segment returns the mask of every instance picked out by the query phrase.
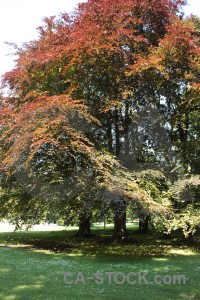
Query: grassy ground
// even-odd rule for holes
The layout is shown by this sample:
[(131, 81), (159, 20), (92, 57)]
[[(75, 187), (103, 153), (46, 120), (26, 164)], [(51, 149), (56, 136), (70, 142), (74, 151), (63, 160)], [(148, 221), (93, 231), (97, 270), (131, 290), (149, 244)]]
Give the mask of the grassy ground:
[[(112, 233), (112, 227), (103, 230), (101, 226), (95, 226), (92, 231), (99, 236), (85, 239), (74, 237), (75, 228), (61, 231), (41, 231), (8, 233), (4, 232), (0, 233), (0, 299), (6, 300), (19, 299), (73, 299), (92, 299), (96, 300), (133, 299), (155, 300), (160, 299), (168, 300), (173, 299), (200, 299), (200, 253), (196, 243), (186, 242), (179, 237), (175, 236), (171, 239), (163, 239), (161, 235), (153, 233), (145, 235), (137, 234), (134, 227), (129, 227), (130, 241), (114, 241), (110, 238)], [(141, 285), (137, 280), (135, 285), (128, 284), (127, 279), (123, 285), (116, 284), (113, 276), (111, 285), (105, 272), (122, 272), (126, 275), (131, 272), (143, 274), (147, 272), (148, 285), (143, 280)], [(167, 275), (172, 276), (177, 274), (186, 276), (186, 284), (154, 284), (154, 275), (160, 275), (162, 279)], [(65, 272), (72, 272), (74, 283), (69, 285), (64, 282), (64, 276)], [(97, 271), (102, 272), (103, 284), (97, 284), (94, 276)], [(75, 281), (79, 272), (82, 272), (85, 284), (81, 280), (75, 285)], [(87, 277), (93, 277), (93, 280), (88, 280)], [(118, 276), (119, 282), (122, 277)]]

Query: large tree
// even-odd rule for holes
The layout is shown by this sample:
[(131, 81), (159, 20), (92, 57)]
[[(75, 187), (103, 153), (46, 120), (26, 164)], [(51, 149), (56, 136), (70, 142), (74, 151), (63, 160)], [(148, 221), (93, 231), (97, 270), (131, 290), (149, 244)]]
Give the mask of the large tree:
[[(149, 168), (159, 169), (170, 175), (176, 164), (182, 165), (187, 172), (190, 166), (194, 172), (198, 155), (197, 144), (192, 138), (193, 133), (198, 135), (198, 87), (199, 65), (198, 20), (194, 18), (189, 21), (180, 20), (181, 8), (185, 1), (177, 0), (142, 0), (119, 1), (103, 0), (99, 1), (89, 0), (79, 5), (73, 15), (62, 14), (58, 19), (54, 17), (44, 19), (44, 26), (39, 28), (39, 38), (17, 49), (16, 67), (10, 72), (6, 73), (3, 79), (3, 86), (8, 88), (8, 95), (1, 98), (2, 166), (2, 185), (6, 187), (2, 199), (3, 211), (9, 213), (7, 191), (12, 190), (13, 200), (10, 206), (15, 216), (25, 216), (28, 207), (38, 212), (38, 220), (53, 215), (65, 215), (71, 218), (78, 217), (81, 225), (79, 234), (88, 234), (90, 230), (90, 221), (94, 209), (102, 210), (102, 205), (112, 208), (116, 235), (125, 234), (126, 212), (128, 206), (138, 203), (137, 215), (142, 218), (153, 212), (163, 212), (162, 204), (155, 205), (148, 188), (134, 187), (134, 180), (123, 169), (122, 164), (131, 171)], [(101, 203), (107, 194), (108, 206)], [(39, 211), (39, 204), (42, 200), (44, 210)], [(107, 152), (109, 158), (107, 163), (103, 163)], [(121, 180), (121, 185), (116, 186), (117, 178)], [(24, 205), (22, 199), (26, 199), (28, 206)], [(29, 200), (37, 206), (29, 205)], [(127, 185), (129, 193), (125, 193)], [(139, 191), (136, 198), (135, 190)], [(165, 140), (169, 140), (166, 147)]]

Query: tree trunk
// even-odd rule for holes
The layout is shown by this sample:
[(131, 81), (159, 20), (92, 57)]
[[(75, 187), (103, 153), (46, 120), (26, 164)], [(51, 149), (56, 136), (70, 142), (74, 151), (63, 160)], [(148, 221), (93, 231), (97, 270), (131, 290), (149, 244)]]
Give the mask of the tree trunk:
[(130, 120), (129, 113), (129, 105), (127, 102), (125, 105), (125, 113), (124, 130), (124, 140), (125, 156), (125, 160), (127, 161), (130, 154), (128, 153), (130, 153), (129, 140), (129, 131), (128, 133)]
[(84, 237), (89, 236), (91, 235), (90, 226), (90, 218), (87, 216), (81, 216), (79, 220), (79, 229), (76, 235), (78, 236), (82, 236)]
[(108, 147), (108, 151), (111, 153), (113, 153), (113, 145), (112, 130), (112, 124), (110, 120), (109, 119), (107, 126), (107, 137)]
[(120, 152), (120, 140), (119, 125), (119, 117), (118, 110), (119, 109), (115, 108), (115, 141), (116, 145), (115, 152), (116, 157), (118, 157)]
[(139, 231), (142, 233), (144, 233), (148, 231), (149, 216), (145, 216), (147, 217), (140, 218), (139, 221)]
[(181, 112), (180, 110), (181, 116), (184, 115), (184, 122), (181, 118), (179, 121), (178, 132), (179, 130), (179, 137), (181, 144), (182, 159), (184, 168), (186, 173), (188, 172), (189, 161), (188, 156), (188, 151), (187, 144), (188, 136), (189, 120), (189, 116), (187, 111), (185, 112)]
[(126, 223), (126, 204), (123, 200), (122, 202), (118, 203), (114, 210), (114, 237), (122, 238), (123, 237), (127, 236)]

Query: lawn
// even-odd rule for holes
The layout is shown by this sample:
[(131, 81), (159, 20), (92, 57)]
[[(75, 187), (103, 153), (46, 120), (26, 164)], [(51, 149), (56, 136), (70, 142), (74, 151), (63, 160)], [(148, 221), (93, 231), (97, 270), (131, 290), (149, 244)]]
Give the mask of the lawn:
[[(75, 299), (100, 299), (136, 299), (153, 300), (188, 299), (200, 299), (200, 253), (196, 243), (188, 242), (176, 236), (170, 239), (163, 239), (162, 235), (154, 233), (144, 235), (138, 234), (134, 227), (129, 227), (130, 240), (126, 241), (111, 240), (112, 226), (105, 229), (100, 226), (94, 226), (93, 231), (97, 236), (85, 239), (74, 236), (75, 228), (70, 228), (66, 230), (56, 231), (4, 232), (0, 233), (0, 299), (6, 300), (23, 299)], [(126, 279), (123, 284), (116, 284), (114, 276), (118, 271), (126, 275), (133, 271), (137, 276), (131, 277), (131, 281), (138, 277), (138, 273), (148, 272), (146, 277), (148, 284), (143, 280), (134, 284), (129, 284)], [(186, 279), (186, 284), (163, 284), (154, 284), (155, 275), (171, 278), (175, 275), (184, 275)], [(95, 275), (98, 271), (102, 273), (103, 283), (97, 285)], [(72, 278), (66, 277), (67, 281), (73, 280), (73, 284), (65, 284), (64, 275), (68, 272), (74, 273)], [(124, 275), (120, 274), (116, 277), (118, 282), (122, 281)], [(107, 272), (113, 272), (110, 285)], [(87, 277), (94, 277), (88, 280)]]

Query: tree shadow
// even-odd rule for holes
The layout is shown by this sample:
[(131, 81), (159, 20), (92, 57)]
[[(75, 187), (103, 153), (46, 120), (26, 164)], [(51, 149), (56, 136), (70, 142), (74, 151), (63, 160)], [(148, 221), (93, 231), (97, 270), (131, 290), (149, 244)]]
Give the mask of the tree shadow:
[[(14, 299), (73, 299), (96, 299), (100, 300), (109, 299), (164, 299), (199, 299), (200, 294), (198, 289), (200, 262), (200, 254), (191, 253), (187, 255), (187, 253), (166, 255), (143, 255), (139, 252), (128, 253), (127, 248), (124, 253), (120, 253), (120, 244), (116, 242), (116, 245), (111, 249), (107, 245), (107, 250), (101, 248), (97, 251), (97, 247), (92, 249), (87, 253), (83, 251), (74, 251), (54, 252), (28, 246), (23, 248), (19, 248), (23, 245), (13, 245), (9, 247), (0, 247), (0, 275), (1, 279), (0, 298), (5, 300)], [(94, 282), (88, 282), (87, 277), (95, 274), (98, 270), (104, 274), (107, 272), (123, 272), (127, 274), (131, 272), (139, 273), (148, 272), (148, 280), (152, 280), (155, 275), (162, 275), (185, 274), (189, 282), (185, 285), (157, 285), (145, 284), (132, 286), (126, 283), (123, 285), (118, 285), (113, 282), (110, 285), (106, 279), (104, 285), (98, 285)], [(64, 274), (67, 272), (72, 272), (74, 281), (78, 272), (82, 272), (87, 284), (82, 283), (67, 285), (64, 281)]]

